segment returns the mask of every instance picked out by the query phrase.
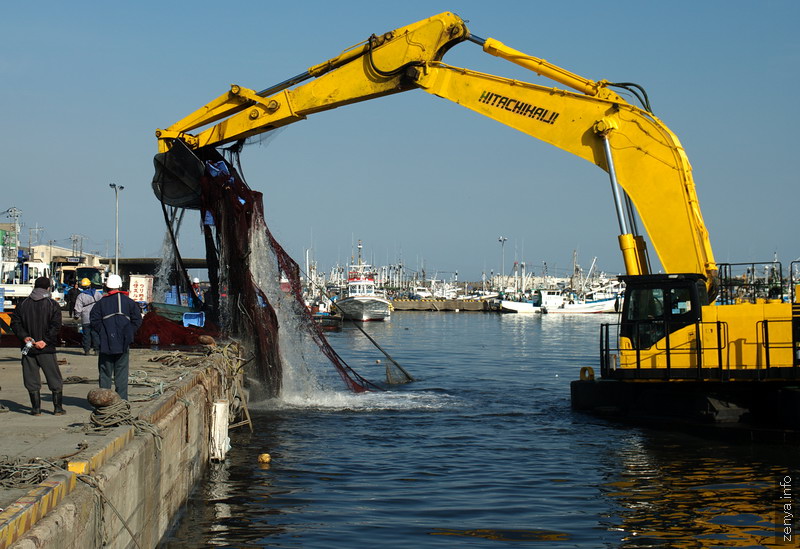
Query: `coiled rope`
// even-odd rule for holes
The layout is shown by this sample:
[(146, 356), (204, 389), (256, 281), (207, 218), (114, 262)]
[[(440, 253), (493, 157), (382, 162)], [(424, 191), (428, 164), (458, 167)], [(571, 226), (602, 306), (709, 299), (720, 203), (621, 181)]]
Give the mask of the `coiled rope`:
[(88, 444), (85, 440), (77, 445), (77, 450), (68, 454), (46, 460), (37, 457), (26, 460), (4, 456), (0, 456), (0, 488), (7, 489), (34, 486), (46, 480), (52, 470), (59, 468), (53, 461), (62, 461), (79, 453), (88, 448)]
[(25, 486), (34, 486), (44, 481), (50, 474), (53, 469), (49, 464), (39, 462), (38, 458), (33, 458), (28, 460), (24, 460), (20, 458), (12, 458), (3, 455), (0, 459), (0, 487), (4, 489), (18, 488)]
[(120, 425), (133, 425), (136, 435), (150, 433), (155, 439), (156, 447), (160, 452), (162, 445), (162, 437), (155, 425), (147, 421), (132, 416), (129, 402), (125, 400), (120, 400), (107, 406), (100, 407), (95, 409), (90, 416), (91, 423), (86, 426), (90, 431), (99, 432)]

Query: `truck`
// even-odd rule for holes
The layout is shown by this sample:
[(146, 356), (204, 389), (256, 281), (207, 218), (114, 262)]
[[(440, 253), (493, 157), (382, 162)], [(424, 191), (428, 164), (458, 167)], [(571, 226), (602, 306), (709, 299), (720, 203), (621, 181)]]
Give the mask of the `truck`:
[(105, 273), (101, 268), (84, 265), (61, 265), (56, 267), (55, 272), (55, 281), (56, 285), (63, 293), (67, 292), (74, 282), (79, 282), (85, 278), (89, 279), (93, 288), (102, 289)]
[[(15, 308), (17, 303), (30, 295), (34, 288), (34, 283), (37, 278), (42, 277), (51, 278), (50, 266), (40, 261), (30, 261), (21, 256), (19, 261), (6, 261), (0, 262), (0, 291), (3, 295), (3, 310), (9, 310)], [(52, 296), (60, 304), (64, 303), (63, 293), (55, 291)]]
[[(602, 325), (598, 362), (585, 364), (571, 386), (572, 406), (578, 410), (641, 418), (656, 415), (704, 422), (757, 423), (771, 427), (796, 427), (800, 421), (800, 357), (800, 303), (795, 292), (795, 264), (787, 271), (777, 266), (779, 284), (765, 285), (755, 274), (766, 261), (717, 264), (701, 211), (689, 159), (677, 136), (653, 112), (646, 90), (636, 83), (589, 79), (491, 38), (476, 37), (458, 15), (446, 12), (365, 40), (291, 78), (258, 91), (234, 83), (229, 90), (174, 123), (155, 131), (158, 144), (153, 190), (163, 204), (208, 212), (203, 196), (211, 179), (206, 166), (221, 159), (224, 145), (230, 151), (245, 140), (303, 120), (316, 113), (415, 89), (453, 102), (592, 163), (606, 173), (619, 232), (617, 239), (627, 273), (621, 277), (626, 289), (618, 321)], [(462, 43), (476, 44), (485, 53), (513, 63), (551, 81), (554, 85), (541, 85), (449, 65), (442, 61), (448, 50)], [(651, 265), (651, 248), (660, 262), (661, 273)], [(235, 158), (227, 166), (235, 174)]]

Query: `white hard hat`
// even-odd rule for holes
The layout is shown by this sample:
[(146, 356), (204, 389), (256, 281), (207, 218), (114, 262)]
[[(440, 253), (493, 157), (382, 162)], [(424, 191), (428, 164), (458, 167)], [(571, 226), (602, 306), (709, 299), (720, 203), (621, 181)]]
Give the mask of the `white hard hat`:
[(200, 279), (196, 277), (194, 278), (193, 278), (192, 282), (196, 284), (200, 283)]
[(122, 281), (120, 276), (116, 274), (109, 274), (105, 285), (110, 289), (119, 289), (122, 285)]

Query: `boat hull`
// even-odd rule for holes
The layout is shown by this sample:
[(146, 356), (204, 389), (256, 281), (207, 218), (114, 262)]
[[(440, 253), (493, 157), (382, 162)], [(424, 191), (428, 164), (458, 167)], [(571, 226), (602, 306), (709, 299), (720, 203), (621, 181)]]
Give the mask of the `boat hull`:
[(572, 303), (565, 301), (556, 306), (548, 306), (547, 309), (548, 314), (581, 314), (604, 313), (617, 313), (620, 307), (620, 301), (616, 298), (603, 299), (583, 302), (579, 301)]
[(548, 312), (545, 308), (529, 302), (520, 302), (504, 300), (500, 300), (499, 307), (500, 312), (505, 313), (536, 314), (540, 314)]
[(345, 319), (359, 321), (377, 321), (384, 320), (390, 316), (391, 307), (389, 301), (380, 297), (368, 296), (355, 296), (342, 299), (335, 303)]
[(315, 322), (325, 331), (332, 331), (341, 330), (343, 317), (339, 314), (321, 313), (314, 313), (313, 316)]

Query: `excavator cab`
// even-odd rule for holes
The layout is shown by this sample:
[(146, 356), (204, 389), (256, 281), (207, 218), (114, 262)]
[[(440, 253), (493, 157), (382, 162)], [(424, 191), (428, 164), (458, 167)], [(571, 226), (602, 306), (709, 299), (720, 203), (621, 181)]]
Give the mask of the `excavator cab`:
[(702, 306), (708, 305), (708, 297), (706, 289), (706, 278), (698, 274), (684, 274), (672, 275), (658, 274), (654, 275), (623, 276), (619, 277), (625, 284), (625, 295), (620, 323), (620, 336), (629, 339), (632, 349), (642, 350), (651, 348), (671, 333), (701, 321)]

